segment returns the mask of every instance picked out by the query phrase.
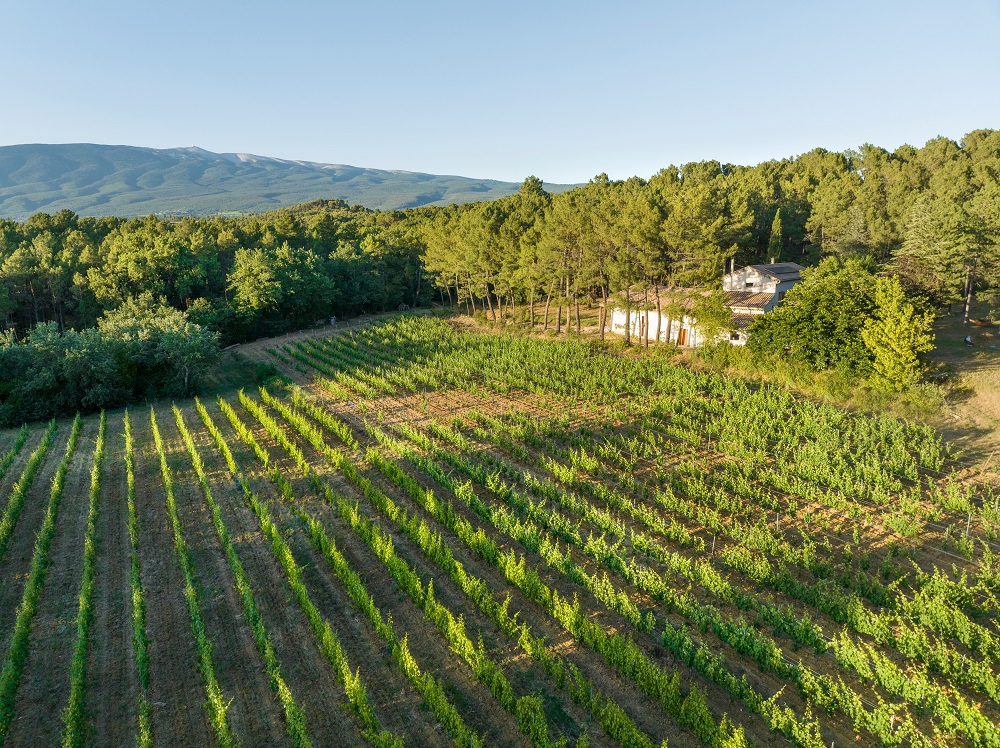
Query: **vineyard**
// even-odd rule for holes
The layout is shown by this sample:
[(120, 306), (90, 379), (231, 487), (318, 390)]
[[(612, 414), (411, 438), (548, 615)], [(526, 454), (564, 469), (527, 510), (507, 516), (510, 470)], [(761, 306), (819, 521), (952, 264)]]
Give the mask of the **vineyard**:
[(787, 391), (675, 366), (654, 351), (633, 357), (588, 343), (459, 330), (439, 318), (400, 316), (326, 337), (284, 342), (258, 354), (284, 377), (223, 396), (43, 424), (0, 435), (0, 746), (333, 746), (797, 746), (1000, 747), (1000, 493), (994, 472), (953, 449), (929, 426), (845, 411), (797, 398)]

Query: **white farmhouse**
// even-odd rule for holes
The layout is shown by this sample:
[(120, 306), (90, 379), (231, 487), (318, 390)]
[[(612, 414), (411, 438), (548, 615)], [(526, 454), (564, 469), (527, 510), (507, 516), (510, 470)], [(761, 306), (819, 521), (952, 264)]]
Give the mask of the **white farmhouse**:
[[(614, 305), (608, 318), (608, 332), (624, 335), (627, 326), (633, 339), (675, 343), (683, 347), (699, 347), (707, 342), (701, 333), (692, 312), (699, 296), (708, 296), (710, 292), (693, 289), (675, 288), (652, 288), (642, 292), (631, 291), (627, 310), (623, 294), (610, 303)], [(733, 329), (727, 338), (732, 345), (744, 345), (747, 339), (747, 331), (754, 318), (769, 311), (779, 304), (788, 290), (801, 280), (800, 272), (804, 268), (796, 263), (785, 262), (748, 266), (724, 275), (722, 285), (727, 305), (733, 313)]]
[(749, 266), (730, 272), (723, 277), (723, 288), (726, 298), (726, 305), (733, 311), (733, 329), (730, 335), (730, 343), (736, 345), (745, 345), (747, 338), (747, 331), (754, 317), (769, 311), (782, 302), (787, 291), (801, 280), (800, 273), (804, 268), (796, 263), (786, 262)]

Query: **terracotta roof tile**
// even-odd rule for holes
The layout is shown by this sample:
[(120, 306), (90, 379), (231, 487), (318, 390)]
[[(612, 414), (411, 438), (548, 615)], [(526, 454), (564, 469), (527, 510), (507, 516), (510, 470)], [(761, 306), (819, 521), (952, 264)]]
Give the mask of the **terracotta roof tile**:
[(734, 307), (764, 310), (775, 298), (775, 294), (769, 293), (762, 293), (751, 291), (726, 291), (725, 296), (726, 306)]

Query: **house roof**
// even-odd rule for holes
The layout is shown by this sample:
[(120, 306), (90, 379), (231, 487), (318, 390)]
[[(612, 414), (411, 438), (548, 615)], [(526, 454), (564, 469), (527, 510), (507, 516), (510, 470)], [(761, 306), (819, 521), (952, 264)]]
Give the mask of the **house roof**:
[(770, 264), (754, 265), (748, 266), (751, 268), (780, 282), (800, 279), (800, 271), (805, 268), (793, 262), (783, 262)]
[(774, 299), (775, 294), (771, 293), (763, 293), (751, 291), (725, 291), (725, 302), (727, 306), (731, 308), (758, 309), (763, 311)]
[(733, 314), (732, 319), (732, 330), (747, 330), (752, 322), (759, 315), (745, 314)]

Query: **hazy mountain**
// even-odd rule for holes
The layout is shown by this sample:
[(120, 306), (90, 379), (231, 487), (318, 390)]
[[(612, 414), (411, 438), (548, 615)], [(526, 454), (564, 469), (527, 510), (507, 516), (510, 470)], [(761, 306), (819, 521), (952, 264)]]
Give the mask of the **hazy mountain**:
[[(22, 220), (35, 213), (69, 209), (81, 215), (223, 214), (260, 212), (317, 199), (341, 199), (371, 208), (388, 209), (488, 200), (516, 192), (519, 184), (492, 180), (362, 168), (351, 166), (287, 160), (235, 153), (216, 154), (196, 147), (167, 149), (87, 144), (28, 144), (0, 147), (0, 217)], [(546, 185), (552, 192), (566, 189), (570, 185)]]

